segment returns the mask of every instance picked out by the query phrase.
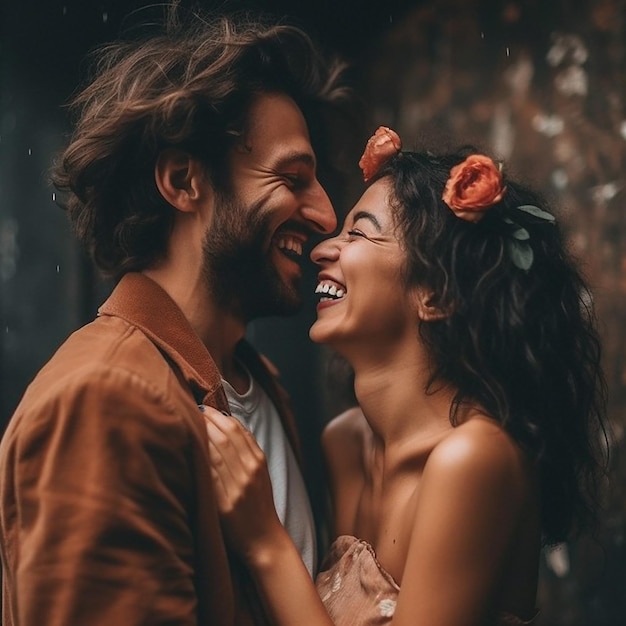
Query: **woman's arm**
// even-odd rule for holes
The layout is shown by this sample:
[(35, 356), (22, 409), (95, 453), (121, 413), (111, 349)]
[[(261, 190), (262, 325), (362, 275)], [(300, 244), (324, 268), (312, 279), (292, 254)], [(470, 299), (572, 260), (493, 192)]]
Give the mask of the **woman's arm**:
[(234, 418), (222, 415), (219, 411), (206, 407), (207, 426), (216, 498), (229, 544), (239, 554), (249, 567), (265, 604), (268, 614), (277, 626), (333, 626), (329, 617), (298, 551), (280, 522), (274, 508), (271, 484), (264, 455), (251, 434)]

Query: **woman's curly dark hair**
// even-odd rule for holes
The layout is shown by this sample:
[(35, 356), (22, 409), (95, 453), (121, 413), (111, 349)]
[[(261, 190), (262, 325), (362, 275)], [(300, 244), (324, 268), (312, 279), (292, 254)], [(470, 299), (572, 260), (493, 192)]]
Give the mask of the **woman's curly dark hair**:
[(259, 93), (285, 93), (294, 99), (307, 119), (314, 149), (320, 150), (322, 122), (330, 104), (341, 101), (348, 90), (340, 82), (343, 66), (336, 60), (324, 59), (306, 33), (296, 27), (246, 15), (212, 18), (195, 14), (183, 24), (172, 11), (163, 34), (137, 41), (112, 43), (94, 52), (94, 77), (71, 103), (78, 119), (71, 141), (50, 174), (55, 188), (67, 193), (64, 203), (80, 239), (86, 244), (100, 270), (115, 277), (151, 266), (164, 255), (173, 220), (173, 209), (161, 196), (154, 181), (154, 168), (159, 152), (166, 147), (180, 147), (204, 162), (209, 178), (219, 191), (225, 191), (229, 184), (225, 155), (245, 129), (246, 115), (251, 99)]
[[(505, 178), (506, 192), (502, 200), (491, 208), (477, 224), (457, 218), (441, 199), (451, 168), (463, 161), (471, 150), (462, 150), (455, 154), (435, 157), (429, 154), (401, 152), (382, 167), (374, 181), (386, 176), (392, 180), (394, 217), (408, 255), (406, 274), (407, 284), (427, 286), (434, 293), (431, 303), (447, 313), (445, 319), (421, 324), (420, 331), (434, 361), (430, 389), (439, 381), (448, 381), (458, 389), (450, 414), (453, 425), (461, 403), (474, 402), (485, 408), (540, 465), (543, 538), (548, 544), (561, 541), (596, 518), (598, 482), (606, 471), (606, 386), (601, 364), (601, 351), (591, 293), (565, 245), (560, 225), (539, 219), (515, 208), (521, 205), (533, 205), (548, 210), (539, 195), (522, 185)], [(507, 216), (528, 231), (535, 260), (530, 270), (522, 270), (514, 264), (506, 246), (511, 231), (504, 220)]]

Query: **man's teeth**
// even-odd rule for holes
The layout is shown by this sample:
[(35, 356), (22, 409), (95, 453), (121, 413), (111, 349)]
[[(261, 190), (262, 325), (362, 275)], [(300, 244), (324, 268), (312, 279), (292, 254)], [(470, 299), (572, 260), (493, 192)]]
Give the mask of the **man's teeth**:
[(314, 293), (324, 294), (320, 299), (320, 301), (335, 300), (342, 298), (345, 294), (345, 290), (333, 284), (320, 282), (317, 286)]
[(277, 247), (282, 250), (287, 250), (297, 255), (297, 256), (301, 256), (303, 252), (303, 246), (300, 240), (290, 236), (281, 236), (277, 241)]

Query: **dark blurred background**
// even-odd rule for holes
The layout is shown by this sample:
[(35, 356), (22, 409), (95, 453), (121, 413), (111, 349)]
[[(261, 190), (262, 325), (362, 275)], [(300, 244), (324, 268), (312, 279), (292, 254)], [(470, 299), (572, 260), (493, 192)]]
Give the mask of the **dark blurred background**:
[[(341, 215), (359, 195), (361, 185), (357, 161), (365, 141), (379, 123), (397, 128), (407, 147), (436, 148), (471, 143), (503, 159), (510, 172), (539, 188), (559, 209), (593, 289), (603, 333), (612, 425), (610, 487), (598, 532), (547, 552), (542, 565), (539, 604), (542, 608), (541, 626), (624, 626), (626, 622), (626, 468), (625, 464), (626, 346), (626, 0), (386, 0), (377, 4), (354, 0), (280, 1), (203, 1), (198, 6), (229, 11), (252, 8), (288, 18), (308, 30), (324, 49), (338, 52), (353, 64), (350, 76), (362, 103), (337, 159), (341, 177), (329, 182), (332, 198)], [(91, 319), (112, 286), (98, 276), (76, 243), (45, 176), (52, 160), (64, 144), (70, 121), (64, 106), (86, 74), (85, 55), (91, 48), (162, 17), (163, 6), (145, 1), (36, 0), (2, 1), (0, 18), (0, 430), (4, 427), (28, 382), (70, 332)], [(321, 427), (347, 403), (340, 375), (328, 367), (328, 353), (308, 341), (307, 331), (314, 317), (314, 272), (307, 269), (305, 307), (296, 318), (262, 320), (250, 328), (250, 339), (277, 364), (292, 398), (305, 439), (310, 483), (315, 500), (322, 499), (318, 440)]]

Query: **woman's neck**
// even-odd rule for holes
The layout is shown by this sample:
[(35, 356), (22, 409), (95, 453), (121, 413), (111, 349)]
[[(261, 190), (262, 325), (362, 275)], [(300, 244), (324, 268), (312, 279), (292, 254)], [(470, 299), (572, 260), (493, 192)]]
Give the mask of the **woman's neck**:
[(451, 427), (449, 417), (454, 391), (451, 387), (437, 382), (428, 389), (428, 383), (431, 370), (425, 357), (416, 352), (406, 351), (402, 354), (395, 353), (385, 360), (378, 358), (375, 363), (357, 359), (352, 362), (355, 374), (355, 393), (360, 406), (373, 432), (374, 436), (384, 448), (409, 445), (417, 438), (424, 441), (431, 437), (439, 437), (443, 432)]

